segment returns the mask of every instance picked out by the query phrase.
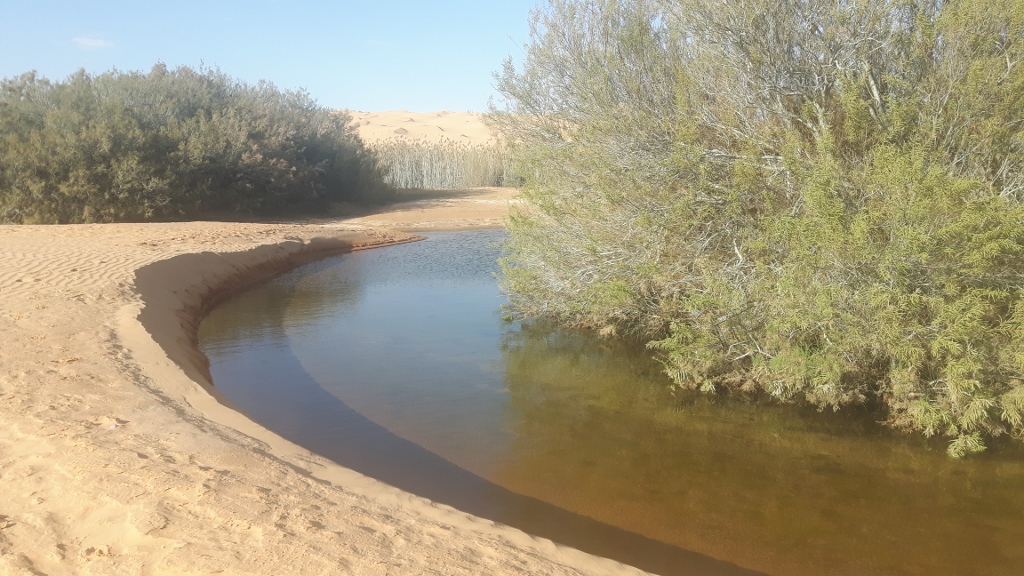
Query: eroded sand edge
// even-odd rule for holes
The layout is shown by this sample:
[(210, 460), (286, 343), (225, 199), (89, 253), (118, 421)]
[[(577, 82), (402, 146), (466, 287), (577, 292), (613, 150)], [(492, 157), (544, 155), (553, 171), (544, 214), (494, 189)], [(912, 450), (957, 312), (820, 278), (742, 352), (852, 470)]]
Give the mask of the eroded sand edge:
[(409, 235), (342, 223), (300, 224), (179, 223), (67, 226), (0, 226), (0, 417), (0, 574), (637, 574), (637, 570), (557, 545), (400, 491), (332, 463), (278, 437), (217, 400), (208, 385), (205, 359), (195, 346), (195, 331), (204, 308), (224, 293), (313, 258), (347, 249), (409, 240)]

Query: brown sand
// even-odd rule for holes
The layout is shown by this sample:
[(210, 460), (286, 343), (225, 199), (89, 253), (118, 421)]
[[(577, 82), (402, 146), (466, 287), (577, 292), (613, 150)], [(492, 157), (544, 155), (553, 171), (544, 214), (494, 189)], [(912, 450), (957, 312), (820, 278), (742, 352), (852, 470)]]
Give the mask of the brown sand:
[[(459, 202), (443, 207), (398, 207), (361, 221), (290, 224), (189, 223), (59, 226), (0, 226), (0, 500), (0, 574), (587, 574), (637, 574), (635, 569), (576, 551), (405, 493), (318, 457), (278, 437), (215, 399), (203, 356), (195, 347), (197, 320), (206, 306), (229, 291), (312, 258), (355, 248), (409, 240), (411, 235), (367, 228), (368, 221), (413, 228), (450, 227), (451, 222), (491, 224), (508, 209), (497, 199), (508, 191), (481, 191), (473, 214), (459, 213)], [(462, 192), (454, 199), (469, 207), (475, 193)]]
[(509, 188), (473, 188), (475, 189), (437, 191), (425, 190), (400, 191), (399, 195), (409, 200), (380, 209), (369, 215), (347, 219), (348, 223), (407, 231), (452, 230), (471, 228), (497, 228), (503, 226), (510, 207), (519, 203), (516, 190)]
[(481, 144), (495, 140), (490, 130), (483, 122), (480, 114), (468, 112), (446, 112), (416, 113), (402, 110), (378, 112), (346, 111), (351, 115), (358, 134), (367, 142), (386, 140), (391, 138), (418, 139), (437, 141), (444, 139), (471, 144)]

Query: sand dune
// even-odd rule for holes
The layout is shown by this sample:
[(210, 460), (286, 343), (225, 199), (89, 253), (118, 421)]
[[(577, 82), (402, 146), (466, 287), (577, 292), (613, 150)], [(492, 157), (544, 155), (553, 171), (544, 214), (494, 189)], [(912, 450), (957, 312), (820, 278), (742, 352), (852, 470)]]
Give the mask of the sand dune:
[[(364, 222), (288, 224), (199, 223), (0, 227), (0, 472), (0, 574), (570, 574), (637, 574), (635, 569), (578, 552), (407, 494), (322, 459), (278, 437), (218, 401), (194, 338), (198, 319), (208, 304), (249, 282), (324, 254), (414, 239), (410, 235), (371, 228)], [(435, 227), (488, 219), (483, 211), (467, 217), (456, 204), (427, 213), (408, 206), (378, 216), (398, 227)], [(499, 218), (508, 204), (484, 202), (489, 216)]]
[(357, 111), (347, 111), (352, 117), (358, 133), (367, 143), (394, 138), (421, 139), (432, 141), (445, 139), (473, 144), (484, 144), (494, 140), (493, 134), (483, 121), (481, 114), (468, 112), (445, 112), (417, 113), (406, 111), (367, 112)]

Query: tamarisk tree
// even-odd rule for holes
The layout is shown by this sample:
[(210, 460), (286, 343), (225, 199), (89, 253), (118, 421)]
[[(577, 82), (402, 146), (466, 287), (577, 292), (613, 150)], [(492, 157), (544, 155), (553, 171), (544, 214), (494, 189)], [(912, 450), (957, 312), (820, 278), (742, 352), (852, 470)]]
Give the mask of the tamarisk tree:
[(552, 0), (533, 14), (531, 40), (520, 68), (509, 61), (495, 78), (506, 107), (488, 117), (509, 144), (528, 203), (512, 217), (503, 271), (512, 309), (521, 316), (548, 315), (570, 325), (643, 338), (662, 361), (676, 385), (711, 392), (732, 388), (833, 409), (856, 403), (881, 403), (894, 427), (949, 437), (952, 456), (983, 450), (985, 437), (1007, 434), (1024, 438), (1024, 72), (1024, 0), (831, 0)]

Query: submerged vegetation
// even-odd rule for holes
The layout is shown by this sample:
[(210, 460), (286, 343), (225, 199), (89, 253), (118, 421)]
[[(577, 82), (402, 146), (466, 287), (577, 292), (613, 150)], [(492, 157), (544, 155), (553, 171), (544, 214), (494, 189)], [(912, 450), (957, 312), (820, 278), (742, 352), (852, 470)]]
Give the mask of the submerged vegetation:
[(159, 63), (149, 73), (113, 71), (94, 76), (81, 71), (60, 82), (51, 82), (32, 73), (0, 81), (0, 221), (10, 223), (65, 223), (156, 220), (190, 218), (210, 213), (271, 214), (318, 211), (335, 201), (373, 201), (383, 199), (390, 192), (373, 157), (349, 125), (349, 117), (318, 106), (305, 92), (283, 91), (264, 81), (252, 86), (214, 70), (179, 67), (172, 70)]
[(504, 276), (513, 309), (523, 316), (548, 315), (564, 323), (642, 338), (657, 353), (676, 385), (708, 392), (734, 388), (831, 409), (874, 401), (886, 406), (893, 427), (949, 437), (953, 457), (983, 450), (985, 437), (1024, 433), (1024, 0), (896, 0), (841, 2), (825, 0), (552, 0), (534, 15), (532, 39), (521, 69), (508, 62), (497, 81), (509, 108), (489, 116), (510, 147), (529, 205), (512, 217)]
[(444, 139), (437, 141), (422, 139), (391, 138), (370, 145), (384, 167), (384, 178), (389, 185), (402, 189), (449, 189), (496, 186), (505, 185), (507, 169), (507, 152), (496, 143), (482, 144), (472, 144)]

